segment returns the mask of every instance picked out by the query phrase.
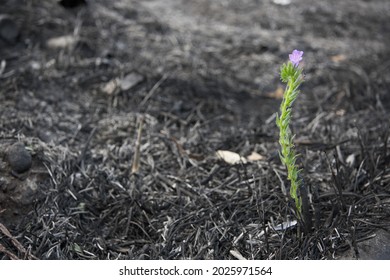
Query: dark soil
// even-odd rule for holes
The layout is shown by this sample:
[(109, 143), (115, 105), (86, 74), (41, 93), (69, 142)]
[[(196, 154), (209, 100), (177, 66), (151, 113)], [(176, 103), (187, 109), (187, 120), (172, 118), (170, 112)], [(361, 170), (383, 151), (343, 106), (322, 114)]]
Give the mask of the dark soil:
[[(386, 0), (329, 0), (325, 1), (291, 0), (290, 5), (279, 5), (270, 0), (196, 0), (150, 0), (86, 1), (86, 5), (66, 9), (55, 1), (0, 0), (0, 14), (5, 15), (0, 41), (0, 259), (328, 259), (361, 257), (359, 243), (390, 230), (390, 142), (389, 138), (390, 100), (390, 2)], [(277, 71), (294, 48), (305, 51), (303, 65), (306, 80), (294, 108), (292, 125), (308, 198), (309, 211), (305, 224), (297, 222), (293, 204), (289, 198), (286, 172), (278, 157), (278, 133), (275, 121), (282, 90)], [(215, 155), (218, 150), (226, 150), (247, 157), (255, 151), (257, 159), (230, 165)], [(364, 252), (364, 258), (380, 258), (372, 253)], [(390, 258), (390, 254), (381, 251), (381, 258)]]

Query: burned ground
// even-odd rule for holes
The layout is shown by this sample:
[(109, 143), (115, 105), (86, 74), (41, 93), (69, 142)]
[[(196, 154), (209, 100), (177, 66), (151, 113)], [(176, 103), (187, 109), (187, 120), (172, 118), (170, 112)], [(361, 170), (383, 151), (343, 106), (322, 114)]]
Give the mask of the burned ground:
[[(389, 109), (390, 29), (390, 4), (387, 0), (364, 1), (322, 1), (292, 0), (288, 6), (276, 5), (273, 0), (217, 1), (151, 0), (87, 1), (87, 5), (66, 10), (54, 1), (0, 0), (0, 13), (12, 20), (19, 36), (0, 39), (0, 257), (17, 259), (289, 259), (390, 258), (388, 243), (380, 243), (381, 256), (376, 249), (366, 252), (366, 240), (388, 240), (390, 201)], [(294, 48), (304, 50), (305, 83), (295, 105), (292, 124), (303, 178), (309, 193), (312, 227), (308, 229), (296, 221), (293, 205), (289, 199), (286, 172), (278, 157), (278, 134), (275, 119), (283, 89), (278, 77), (278, 69)], [(31, 168), (26, 172), (16, 163), (9, 164), (16, 142), (22, 142), (31, 157)], [(221, 150), (234, 152), (246, 159), (236, 164), (229, 164), (215, 154)], [(139, 155), (139, 166), (133, 165)]]

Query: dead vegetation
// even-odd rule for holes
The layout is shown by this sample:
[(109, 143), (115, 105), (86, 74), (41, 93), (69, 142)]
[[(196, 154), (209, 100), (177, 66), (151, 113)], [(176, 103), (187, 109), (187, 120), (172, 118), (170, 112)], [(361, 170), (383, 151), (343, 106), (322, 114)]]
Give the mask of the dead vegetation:
[[(388, 15), (390, 11), (388, 1), (324, 1), (313, 4), (302, 0), (288, 6), (279, 6), (270, 1), (244, 1), (239, 5), (233, 0), (203, 1), (91, 1), (79, 8), (65, 9), (52, 1), (1, 1), (1, 12), (11, 17), (19, 29), (17, 42), (0, 41), (0, 227), (0, 258), (5, 259), (331, 259), (342, 257), (348, 251), (351, 258), (360, 257), (361, 243), (376, 236), (378, 229), (389, 230), (390, 176), (389, 133), (389, 82)], [(287, 197), (288, 187), (285, 171), (279, 160), (275, 116), (280, 100), (277, 70), (289, 52), (298, 46), (305, 51), (305, 83), (296, 107), (293, 123), (305, 184), (308, 188), (313, 227), (306, 232), (294, 215), (292, 203)], [(23, 142), (33, 161), (26, 178), (14, 177), (5, 152), (16, 142)], [(233, 163), (216, 155), (216, 151), (230, 151), (240, 159)], [(389, 253), (378, 256), (373, 249), (364, 258), (389, 258)]]

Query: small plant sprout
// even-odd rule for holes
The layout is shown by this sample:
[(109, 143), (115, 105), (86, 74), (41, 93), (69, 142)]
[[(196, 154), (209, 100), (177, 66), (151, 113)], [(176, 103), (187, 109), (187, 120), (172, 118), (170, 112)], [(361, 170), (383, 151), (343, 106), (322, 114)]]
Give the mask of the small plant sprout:
[(295, 163), (298, 156), (295, 151), (293, 141), (294, 137), (291, 132), (289, 125), (290, 125), (292, 106), (299, 93), (299, 87), (303, 81), (302, 69), (299, 68), (299, 64), (302, 59), (303, 51), (294, 50), (289, 56), (289, 62), (283, 64), (280, 70), (280, 75), (282, 82), (287, 84), (284, 93), (282, 102), (280, 108), (280, 117), (277, 113), (276, 119), (276, 123), (279, 128), (279, 142), (281, 147), (280, 156), (282, 163), (286, 166), (288, 174), (288, 179), (291, 183), (290, 190), (290, 194), (295, 203), (298, 215), (301, 219), (301, 209), (302, 201), (298, 193), (302, 182), (299, 176), (300, 171)]

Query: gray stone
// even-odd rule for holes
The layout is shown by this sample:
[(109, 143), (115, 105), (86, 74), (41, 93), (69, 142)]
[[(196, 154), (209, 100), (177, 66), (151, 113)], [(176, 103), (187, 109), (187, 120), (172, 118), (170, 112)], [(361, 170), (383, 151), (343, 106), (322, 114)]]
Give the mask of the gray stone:
[(131, 72), (122, 79), (120, 80), (120, 84), (121, 90), (125, 91), (133, 87), (142, 81), (143, 81), (144, 77), (141, 75), (135, 72)]
[(32, 164), (32, 159), (31, 155), (26, 149), (23, 143), (17, 142), (9, 147), (7, 150), (7, 160), (10, 166), (12, 171), (18, 173), (18, 174), (26, 172), (31, 168)]
[(0, 38), (1, 38), (9, 43), (15, 43), (19, 34), (19, 29), (14, 21), (10, 16), (6, 15), (0, 14)]

